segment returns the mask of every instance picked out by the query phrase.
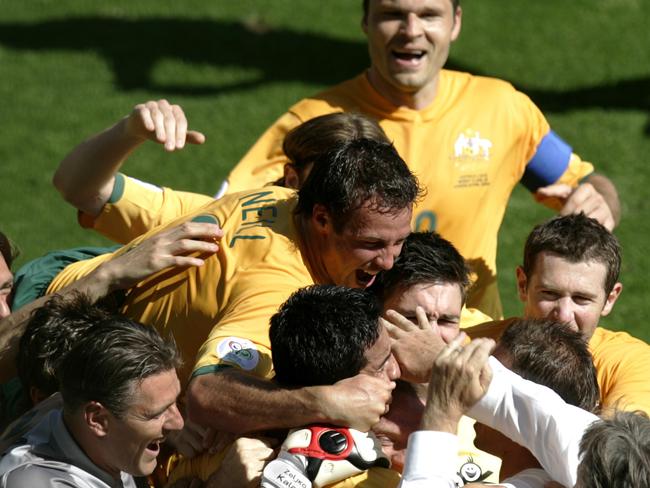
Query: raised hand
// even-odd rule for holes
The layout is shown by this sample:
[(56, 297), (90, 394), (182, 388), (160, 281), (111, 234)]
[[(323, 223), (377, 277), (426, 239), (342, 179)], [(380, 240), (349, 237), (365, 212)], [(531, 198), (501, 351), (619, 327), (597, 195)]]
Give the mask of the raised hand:
[(180, 105), (170, 104), (165, 98), (157, 101), (150, 101), (136, 105), (126, 121), (125, 130), (129, 135), (143, 139), (148, 139), (162, 144), (167, 151), (182, 149), (186, 142), (193, 144), (204, 144), (205, 136), (200, 132), (188, 129), (188, 122)]

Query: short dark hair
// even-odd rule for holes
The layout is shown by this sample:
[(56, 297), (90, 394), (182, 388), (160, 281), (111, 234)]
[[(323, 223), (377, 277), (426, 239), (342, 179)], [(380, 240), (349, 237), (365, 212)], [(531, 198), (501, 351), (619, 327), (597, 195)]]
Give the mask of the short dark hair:
[(409, 235), (404, 242), (401, 253), (390, 270), (380, 272), (370, 289), (383, 302), (397, 290), (403, 290), (418, 284), (431, 283), (445, 283), (458, 284), (464, 301), (469, 281), (469, 269), (464, 259), (452, 244), (435, 232), (414, 232)]
[(131, 405), (134, 391), (138, 383), (150, 376), (180, 367), (181, 360), (172, 337), (164, 340), (153, 327), (145, 326), (125, 317), (115, 315), (97, 324), (90, 333), (80, 338), (63, 360), (59, 368), (60, 388), (64, 403), (64, 409), (74, 412), (90, 401), (98, 401), (118, 418), (122, 417)]
[(626, 412), (620, 411), (613, 414), (612, 418), (607, 418), (596, 421), (585, 431), (580, 444), (580, 455), (581, 461), (578, 467), (578, 485), (582, 488), (617, 488), (646, 487), (650, 486), (650, 420), (644, 412)]
[(47, 396), (59, 390), (56, 372), (61, 361), (79, 338), (97, 323), (109, 317), (107, 312), (93, 305), (88, 296), (80, 293), (67, 297), (56, 295), (52, 296), (44, 305), (33, 312), (19, 343), (19, 347), (16, 360), (19, 378), (26, 392), (31, 387), (36, 387)]
[(311, 215), (316, 204), (323, 204), (331, 215), (335, 230), (340, 233), (351, 214), (366, 203), (370, 203), (377, 211), (391, 213), (410, 208), (421, 194), (417, 180), (391, 144), (364, 138), (342, 143), (322, 155), (315, 161), (312, 169), (298, 193), (298, 200), (295, 211), (296, 215), (307, 217)]
[[(363, 5), (363, 17), (364, 21), (366, 20), (368, 15), (369, 9), (369, 0), (363, 0), (362, 7)], [(455, 13), (456, 9), (460, 6), (460, 0), (450, 0), (454, 11)]]
[(272, 318), (269, 331), (276, 382), (286, 386), (329, 385), (358, 373), (366, 364), (365, 351), (377, 341), (381, 330), (379, 320), (381, 311), (377, 299), (371, 294), (361, 290), (331, 285), (315, 285), (295, 291)]
[(528, 237), (525, 243), (523, 269), (527, 277), (532, 276), (537, 256), (543, 252), (552, 253), (572, 263), (595, 261), (605, 265), (607, 272), (604, 285), (605, 292), (609, 294), (618, 280), (621, 264), (621, 252), (619, 242), (615, 236), (596, 220), (588, 217), (583, 213), (556, 217), (535, 227)]
[(0, 253), (4, 259), (6, 263), (8, 268), (11, 268), (13, 261), (19, 256), (19, 251), (9, 238), (4, 233), (0, 231)]
[(568, 403), (594, 413), (598, 409), (600, 394), (596, 371), (588, 345), (581, 333), (573, 330), (568, 325), (545, 319), (517, 319), (513, 320), (500, 337), (497, 348), (505, 352), (512, 363), (512, 370), (524, 378), (552, 389)]

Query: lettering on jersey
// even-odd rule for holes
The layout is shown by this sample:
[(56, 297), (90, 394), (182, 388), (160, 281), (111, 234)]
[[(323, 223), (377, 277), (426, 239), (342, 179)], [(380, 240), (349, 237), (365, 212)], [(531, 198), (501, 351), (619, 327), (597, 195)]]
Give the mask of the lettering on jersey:
[(436, 216), (434, 212), (429, 210), (423, 210), (416, 215), (415, 220), (415, 231), (418, 232), (434, 231), (436, 227)]
[(269, 195), (272, 195), (272, 191), (252, 193), (240, 198), (241, 206), (241, 217), (242, 223), (230, 241), (229, 246), (233, 247), (238, 239), (265, 239), (267, 236), (251, 233), (251, 229), (258, 227), (266, 227), (273, 224), (278, 213), (275, 198), (263, 198)]
[(227, 337), (219, 342), (216, 347), (216, 355), (221, 359), (227, 362), (235, 364), (247, 371), (253, 370), (257, 365), (259, 361), (259, 353), (254, 343), (248, 339), (236, 337)]
[(490, 161), (493, 144), (488, 138), (481, 137), (480, 132), (472, 129), (465, 129), (457, 138), (454, 144), (452, 155), (450, 158), (454, 163), (457, 174), (455, 177), (454, 188), (484, 187), (489, 185), (489, 180), (487, 170), (487, 164)]

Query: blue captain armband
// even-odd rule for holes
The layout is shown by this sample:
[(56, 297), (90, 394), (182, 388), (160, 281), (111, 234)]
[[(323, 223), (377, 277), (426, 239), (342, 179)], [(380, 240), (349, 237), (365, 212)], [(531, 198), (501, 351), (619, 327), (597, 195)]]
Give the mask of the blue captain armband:
[(572, 153), (572, 148), (553, 131), (551, 130), (542, 139), (535, 154), (528, 163), (525, 171), (522, 177), (521, 182), (529, 191), (534, 192), (540, 188), (546, 186), (556, 183), (566, 170), (568, 166)]

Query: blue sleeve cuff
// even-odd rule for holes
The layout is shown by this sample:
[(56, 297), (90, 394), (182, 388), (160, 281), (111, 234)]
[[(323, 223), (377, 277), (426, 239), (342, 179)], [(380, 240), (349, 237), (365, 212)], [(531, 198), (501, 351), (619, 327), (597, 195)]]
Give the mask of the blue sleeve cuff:
[(552, 130), (541, 140), (536, 152), (528, 164), (521, 180), (522, 183), (529, 191), (534, 192), (539, 188), (553, 184), (562, 176), (568, 167), (572, 153), (572, 148)]

